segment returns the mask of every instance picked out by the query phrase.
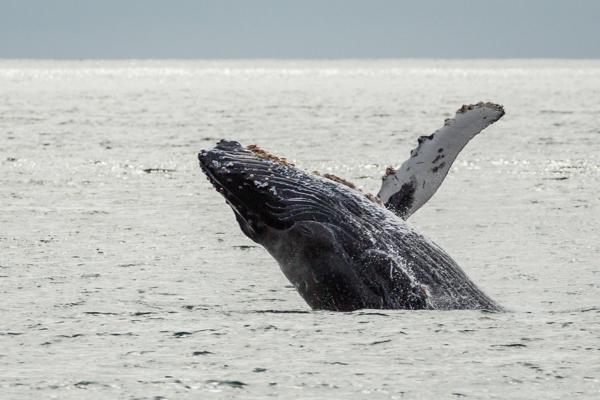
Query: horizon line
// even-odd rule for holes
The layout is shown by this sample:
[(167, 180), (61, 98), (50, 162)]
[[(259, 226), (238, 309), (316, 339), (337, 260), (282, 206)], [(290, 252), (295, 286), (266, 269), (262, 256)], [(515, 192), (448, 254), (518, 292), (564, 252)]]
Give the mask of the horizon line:
[(559, 61), (575, 60), (578, 61), (599, 61), (600, 57), (427, 57), (423, 56), (405, 57), (330, 57), (216, 57), (212, 58), (208, 57), (59, 57), (55, 58), (41, 57), (4, 57), (0, 56), (0, 61), (376, 61), (440, 60), (446, 61), (471, 60), (481, 61), (490, 60), (499, 61), (522, 60)]

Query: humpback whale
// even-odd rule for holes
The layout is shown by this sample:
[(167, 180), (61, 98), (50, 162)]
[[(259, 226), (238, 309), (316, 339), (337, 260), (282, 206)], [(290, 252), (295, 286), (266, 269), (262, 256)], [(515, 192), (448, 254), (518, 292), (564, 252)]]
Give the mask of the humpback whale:
[(338, 311), (351, 311), (359, 309), (482, 309), (496, 311), (503, 308), (477, 287), (446, 252), (408, 223), (406, 219), (428, 201), (443, 181), (456, 157), (470, 139), (504, 115), (503, 107), (492, 102), (461, 106), (452, 119), (447, 119), (443, 127), (430, 135), (420, 137), (409, 158), (397, 169), (388, 166), (377, 196), (364, 193), (349, 182), (333, 175), (313, 173), (301, 170), (284, 158), (271, 154), (255, 145), (244, 147), (236, 141), (221, 140), (213, 148), (201, 151), (198, 155), (201, 170), (231, 208), (242, 231), (248, 238), (261, 245), (275, 258), (284, 274), (311, 308)]

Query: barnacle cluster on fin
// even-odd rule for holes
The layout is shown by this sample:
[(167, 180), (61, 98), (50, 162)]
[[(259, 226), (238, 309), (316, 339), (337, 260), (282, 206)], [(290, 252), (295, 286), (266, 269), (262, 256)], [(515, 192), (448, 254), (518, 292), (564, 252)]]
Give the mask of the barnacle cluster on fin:
[(294, 166), (294, 164), (288, 161), (287, 158), (277, 156), (261, 148), (255, 144), (251, 144), (246, 147), (246, 149), (254, 153), (258, 157), (263, 159), (268, 160), (281, 164), (285, 165)]
[(494, 109), (503, 113), (504, 115), (504, 110), (503, 106), (495, 103), (489, 102), (479, 102), (475, 104), (463, 105), (457, 110), (457, 113), (463, 113), (467, 111), (472, 110), (475, 108), (485, 107)]
[(398, 171), (392, 166), (387, 166), (383, 177), (393, 175)]
[[(469, 111), (481, 108), (486, 108), (497, 111), (499, 112), (498, 116), (493, 118), (490, 122), (491, 123), (495, 122), (503, 116), (505, 112), (503, 106), (495, 103), (489, 102), (479, 102), (475, 104), (465, 104), (460, 107), (456, 112), (455, 118), (448, 118), (444, 120), (444, 127), (450, 126), (456, 122), (456, 118), (459, 114), (463, 114)], [(416, 157), (420, 152), (423, 143), (434, 139), (435, 135), (441, 130), (438, 130), (432, 134), (418, 137), (418, 144), (416, 148), (411, 151), (411, 157)], [(389, 176), (387, 168), (384, 177)], [(483, 117), (484, 120), (488, 117)]]

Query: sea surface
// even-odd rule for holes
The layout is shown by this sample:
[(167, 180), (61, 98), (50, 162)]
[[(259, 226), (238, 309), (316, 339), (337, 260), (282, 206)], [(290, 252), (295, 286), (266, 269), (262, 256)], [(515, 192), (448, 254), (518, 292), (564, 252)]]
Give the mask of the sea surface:
[[(0, 61), (0, 399), (452, 399), (600, 399), (600, 61), (570, 60), (158, 61)], [(377, 192), (385, 166), (405, 161), (419, 136), (432, 133), (463, 104), (482, 100), (503, 103), (507, 115), (474, 139), (460, 155), (437, 194), (409, 221), (444, 248), (482, 289), (510, 311), (502, 313), (471, 311), (396, 311), (366, 310), (347, 313), (311, 311), (280, 271), (274, 259), (240, 232), (232, 212), (198, 169), (197, 152), (223, 138), (258, 144), (306, 169), (334, 173), (351, 180), (366, 191)]]

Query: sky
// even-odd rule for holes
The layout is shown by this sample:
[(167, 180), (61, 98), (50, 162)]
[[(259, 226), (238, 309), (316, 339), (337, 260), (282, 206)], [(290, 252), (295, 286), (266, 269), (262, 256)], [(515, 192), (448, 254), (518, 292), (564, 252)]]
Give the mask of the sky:
[(82, 59), (165, 58), (233, 59), (248, 58), (341, 59), (354, 58), (600, 58), (600, 0), (369, 0), (48, 0), (0, 0), (0, 58)]

